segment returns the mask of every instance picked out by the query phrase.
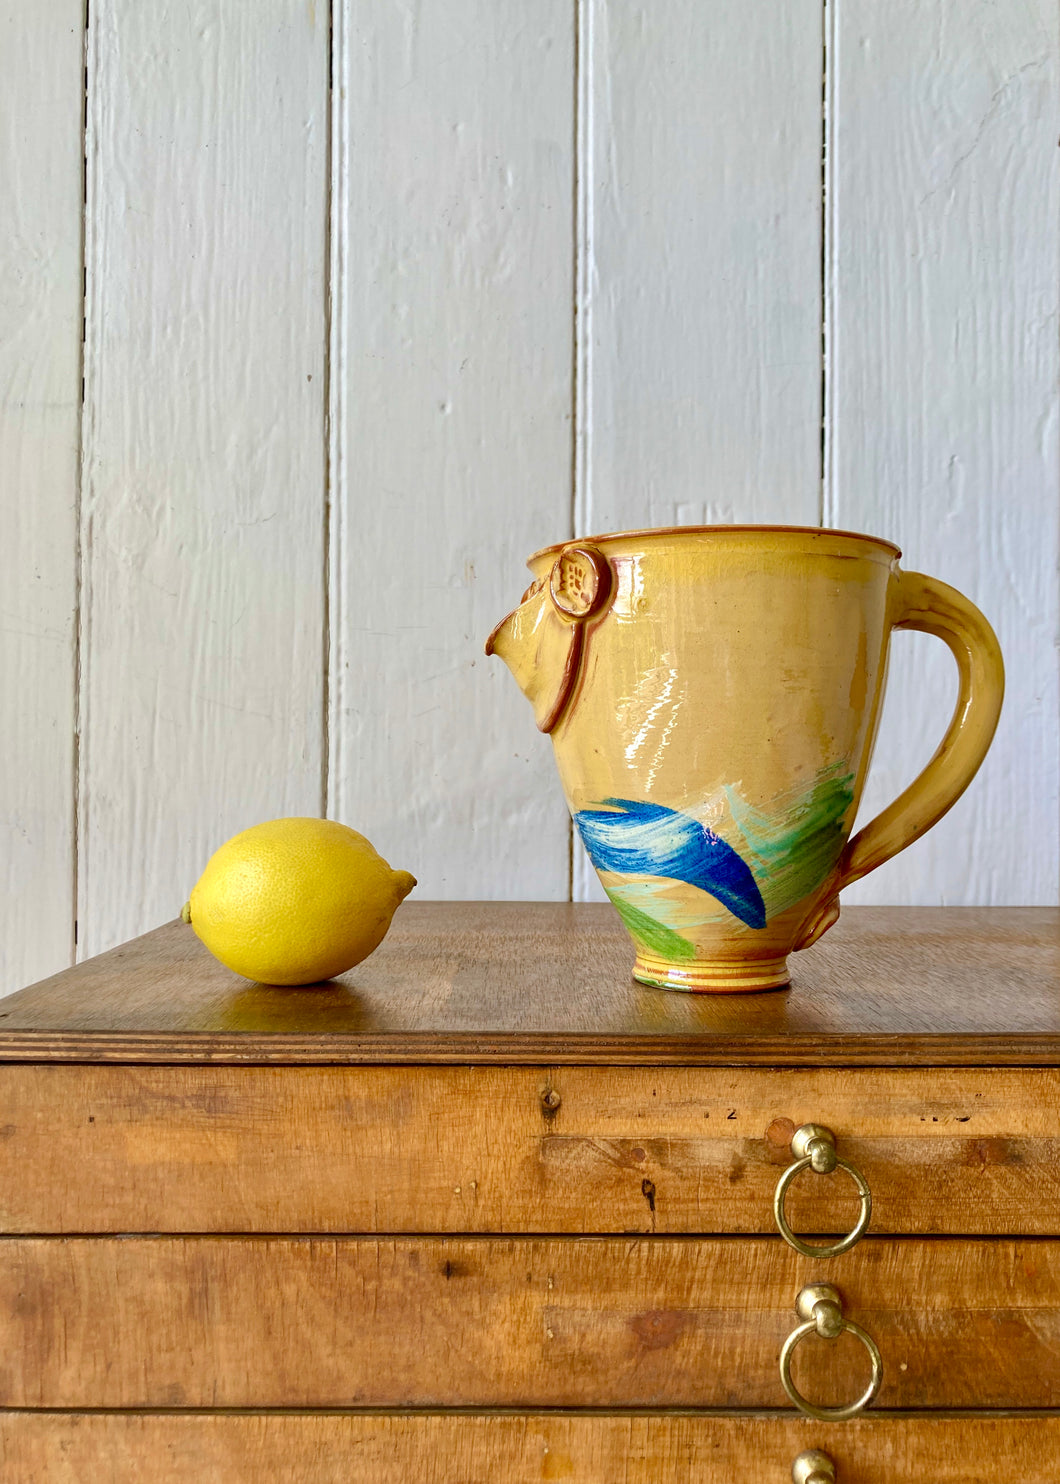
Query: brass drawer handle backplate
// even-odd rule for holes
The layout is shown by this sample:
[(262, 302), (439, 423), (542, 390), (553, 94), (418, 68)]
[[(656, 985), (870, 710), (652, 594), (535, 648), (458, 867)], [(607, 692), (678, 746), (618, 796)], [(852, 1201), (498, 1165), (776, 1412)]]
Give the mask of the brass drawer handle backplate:
[[(837, 1155), (834, 1134), (825, 1127), (810, 1123), (797, 1128), (791, 1142), (791, 1151), (796, 1161), (781, 1174), (774, 1195), (774, 1215), (779, 1230), (789, 1245), (802, 1255), (817, 1258), (836, 1256), (852, 1248), (866, 1231), (871, 1217), (871, 1192), (863, 1175), (850, 1163)], [(838, 1168), (846, 1171), (857, 1187), (860, 1203), (860, 1211), (856, 1224), (850, 1233), (835, 1244), (814, 1246), (806, 1242), (792, 1231), (785, 1214), (785, 1199), (790, 1184), (803, 1170), (810, 1169), (817, 1173), (830, 1173)]]
[[(785, 1341), (780, 1354), (780, 1376), (785, 1391), (794, 1405), (807, 1415), (822, 1421), (843, 1421), (855, 1417), (870, 1404), (877, 1394), (882, 1380), (882, 1361), (879, 1350), (871, 1336), (856, 1323), (844, 1317), (839, 1292), (831, 1284), (810, 1284), (799, 1292), (795, 1307), (803, 1322), (794, 1329)], [(836, 1340), (845, 1330), (853, 1333), (865, 1346), (871, 1362), (871, 1378), (868, 1386), (859, 1398), (846, 1406), (821, 1407), (807, 1401), (796, 1388), (790, 1374), (793, 1355), (798, 1344), (808, 1335), (815, 1334), (828, 1341)]]
[(802, 1451), (792, 1462), (791, 1477), (794, 1484), (836, 1484), (836, 1471), (834, 1463), (825, 1452), (815, 1449)]

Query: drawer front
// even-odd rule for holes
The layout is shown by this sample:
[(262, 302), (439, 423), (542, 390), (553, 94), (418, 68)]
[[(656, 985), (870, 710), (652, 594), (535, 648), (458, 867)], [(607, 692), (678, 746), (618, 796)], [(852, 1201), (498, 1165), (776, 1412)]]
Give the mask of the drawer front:
[(1060, 1475), (1060, 1417), (866, 1418), (832, 1429), (807, 1421), (769, 1417), (502, 1415), (483, 1416), (103, 1415), (10, 1413), (0, 1417), (0, 1460), (5, 1478), (77, 1484), (104, 1478), (111, 1484), (184, 1484), (191, 1477), (217, 1484), (291, 1484), (492, 1484), (536, 1484), (561, 1479), (573, 1484), (705, 1484), (791, 1484), (791, 1460), (806, 1448), (826, 1449), (836, 1466), (836, 1484), (966, 1484), (988, 1477), (992, 1484), (1053, 1484)]
[[(840, 1154), (863, 1172), (873, 1194), (873, 1233), (1060, 1235), (1060, 1072), (1047, 1069), (976, 1070), (588, 1068), (7, 1066), (0, 1068), (0, 1228), (4, 1232), (641, 1232), (766, 1234), (775, 1231), (771, 1199), (797, 1125), (812, 1121), (833, 1129)], [(786, 1210), (796, 1232), (836, 1234), (852, 1226), (857, 1207), (853, 1184), (839, 1173), (800, 1176), (791, 1187)]]
[[(798, 1322), (792, 1306), (809, 1264), (778, 1239), (584, 1238), (9, 1238), (0, 1243), (0, 1406), (22, 1408), (539, 1406), (775, 1408), (787, 1402), (777, 1376), (780, 1345)], [(874, 1338), (884, 1358), (880, 1408), (1048, 1408), (1060, 1406), (1060, 1241), (898, 1241), (875, 1238), (829, 1263), (826, 1276), (841, 1292), (845, 1312)], [(848, 1333), (832, 1343), (811, 1335), (798, 1346), (793, 1376), (802, 1394), (827, 1405), (850, 1403), (866, 1383), (869, 1362), (858, 1340)]]

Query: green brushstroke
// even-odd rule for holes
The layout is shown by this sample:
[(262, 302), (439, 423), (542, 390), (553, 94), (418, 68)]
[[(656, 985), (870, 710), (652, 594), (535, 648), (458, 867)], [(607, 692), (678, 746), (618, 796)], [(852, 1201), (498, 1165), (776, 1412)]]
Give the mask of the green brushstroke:
[(855, 778), (843, 761), (820, 770), (809, 789), (798, 786), (773, 799), (768, 812), (749, 806), (731, 786), (725, 790), (732, 816), (744, 837), (756, 865), (755, 873), (770, 919), (807, 897), (821, 884), (833, 868), (844, 846), (846, 817), (853, 803)]
[(676, 932), (620, 898), (617, 893), (604, 887), (627, 929), (636, 942), (654, 954), (669, 961), (695, 958), (695, 948), (693, 944)]

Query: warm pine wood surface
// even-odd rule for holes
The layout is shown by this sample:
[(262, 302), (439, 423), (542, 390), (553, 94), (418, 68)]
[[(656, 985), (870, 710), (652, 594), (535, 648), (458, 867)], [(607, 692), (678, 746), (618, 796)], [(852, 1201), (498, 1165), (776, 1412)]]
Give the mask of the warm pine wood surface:
[(293, 990), (252, 985), (223, 969), (180, 921), (23, 991), (0, 1010), (0, 1057), (10, 1060), (377, 1062), (674, 1062), (696, 1064), (1060, 1064), (1060, 915), (1053, 909), (850, 909), (818, 945), (793, 959), (793, 988), (760, 995), (687, 996), (637, 985), (630, 977), (632, 947), (612, 908), (594, 904), (408, 903), (400, 909), (383, 947), (356, 969), (327, 987)]
[(802, 1449), (824, 1447), (837, 1465), (839, 1484), (976, 1484), (1054, 1484), (1060, 1470), (1060, 1418), (1035, 1416), (865, 1417), (834, 1427), (792, 1417), (756, 1416), (507, 1414), (493, 1415), (88, 1415), (15, 1412), (0, 1415), (0, 1462), (12, 1478), (70, 1484), (106, 1479), (107, 1484), (185, 1484), (190, 1477), (221, 1484), (423, 1484), (534, 1484), (555, 1479), (584, 1484), (730, 1484), (790, 1484), (790, 1462)]
[[(0, 1242), (0, 1406), (23, 1408), (450, 1406), (682, 1406), (773, 1408), (784, 1403), (776, 1366), (780, 1344), (797, 1323), (793, 1297), (815, 1269), (778, 1238), (711, 1239), (651, 1238), (9, 1238)], [(1060, 1407), (1060, 1241), (867, 1239), (826, 1268), (849, 1313), (876, 1339), (884, 1358), (881, 1408)], [(833, 1344), (805, 1341), (797, 1353), (793, 1375), (804, 1392), (831, 1403), (848, 1400), (867, 1378), (867, 1359), (858, 1342), (847, 1334)]]
[[(986, 1456), (994, 1479), (1054, 1478), (1060, 1405), (1060, 1037), (1053, 911), (854, 909), (815, 950), (797, 959), (793, 990), (745, 999), (692, 999), (632, 985), (627, 938), (608, 907), (408, 904), (382, 950), (341, 982), (297, 992), (235, 980), (177, 923), (23, 992), (0, 1011), (0, 1368), (0, 1464), (16, 1478), (243, 1478), (433, 1480), (464, 1484), (480, 1479), (786, 1479), (799, 1447), (833, 1443), (841, 1479), (970, 1481)], [(881, 1348), (885, 1376), (875, 1416), (825, 1433), (786, 1410), (776, 1364), (799, 1286), (826, 1276)], [(874, 1189), (873, 1235), (836, 1260), (803, 1259), (772, 1233), (771, 1196), (796, 1124), (824, 1121)], [(833, 1346), (813, 1338), (797, 1351), (794, 1377), (805, 1393), (828, 1404), (849, 1400), (867, 1377), (866, 1355), (848, 1335)], [(795, 1229), (818, 1235), (846, 1228), (855, 1204), (842, 1177), (801, 1177), (788, 1204)], [(493, 1408), (593, 1408), (585, 1415), (349, 1415), (340, 1409)], [(741, 1409), (742, 1416), (606, 1415), (604, 1408)], [(1052, 1409), (1052, 1416), (984, 1417), (982, 1409)], [(930, 1410), (978, 1409), (973, 1417), (927, 1418)]]
[[(797, 1124), (819, 1121), (836, 1132), (839, 1152), (863, 1172), (873, 1192), (873, 1233), (1060, 1235), (1060, 1072), (1044, 1069), (783, 1070), (577, 1067), (302, 1067), (9, 1065), (0, 1069), (0, 1230), (6, 1233), (177, 1232), (660, 1232), (773, 1234), (772, 1195)], [(790, 1189), (786, 1208), (796, 1231), (822, 1234), (850, 1229), (858, 1212), (853, 1183), (839, 1172), (830, 1178), (803, 1174)]]

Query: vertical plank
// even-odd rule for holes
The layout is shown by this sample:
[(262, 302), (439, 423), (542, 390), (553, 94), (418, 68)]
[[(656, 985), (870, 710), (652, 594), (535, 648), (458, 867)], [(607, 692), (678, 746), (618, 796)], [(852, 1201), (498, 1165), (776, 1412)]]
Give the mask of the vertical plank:
[[(822, 21), (820, 0), (798, 0), (778, 7), (773, 0), (670, 0), (660, 7), (582, 0), (582, 54), (591, 72), (583, 87), (582, 234), (579, 317), (583, 395), (576, 521), (580, 533), (657, 525), (741, 522), (818, 523), (820, 495), (821, 275), (821, 91)], [(600, 900), (603, 894), (579, 844), (575, 856), (575, 897)]]
[(176, 913), (211, 851), (234, 831), (266, 817), (320, 813), (322, 784), (324, 520), (324, 393), (328, 22), (325, 9), (270, 0), (249, 7), (204, 0), (143, 6), (128, 0), (92, 0), (89, 41), (86, 384), (84, 436), (80, 955), (95, 953)]
[(818, 0), (801, 0), (779, 7), (771, 0), (725, 0), (705, 7), (696, 0), (669, 0), (663, 7), (586, 1), (590, 20), (592, 147), (587, 184), (593, 196), (590, 376), (592, 380), (591, 471), (579, 518), (588, 531), (732, 520), (815, 524), (818, 515), (820, 420), (821, 8)]
[(48, 5), (5, 4), (0, 9), (0, 199), (4, 204), (0, 232), (0, 477), (6, 519), (0, 547), (0, 728), (4, 758), (0, 773), (0, 886), (7, 907), (0, 936), (0, 993), (63, 968), (71, 961), (73, 929), (76, 541), (80, 410), (83, 28), (81, 0), (58, 0)]
[(332, 260), (349, 270), (336, 288), (340, 316), (332, 370), (332, 663), (329, 813), (364, 831), (393, 863), (415, 872), (422, 897), (564, 898), (568, 889), (568, 825), (548, 746), (504, 666), (482, 656), (484, 637), (521, 596), (529, 552), (570, 531), (573, 253), (573, 8), (564, 0), (542, 0), (529, 13), (521, 0), (450, 0), (445, 6), (404, 6), (368, 0), (339, 17), (348, 32), (337, 49), (344, 106), (335, 128), (340, 174), (332, 195), (346, 207), (332, 230), (346, 236)]
[[(1052, 0), (917, 0), (880, 7), (867, 0), (840, 0), (831, 67), (835, 81), (831, 177), (835, 239), (830, 342), (830, 473), (826, 521), (887, 535), (903, 546), (905, 566), (933, 573), (967, 593), (994, 623), (1007, 659), (1007, 698), (995, 744), (979, 777), (949, 816), (919, 843), (848, 893), (850, 901), (908, 903), (1046, 903), (1056, 900), (1058, 863), (1057, 608), (1058, 488), (1057, 389), (1060, 366), (1057, 337), (1058, 120), (1056, 7)], [(862, 818), (886, 804), (926, 761), (944, 730), (956, 691), (952, 660), (934, 639), (898, 635), (892, 657), (889, 699)]]

